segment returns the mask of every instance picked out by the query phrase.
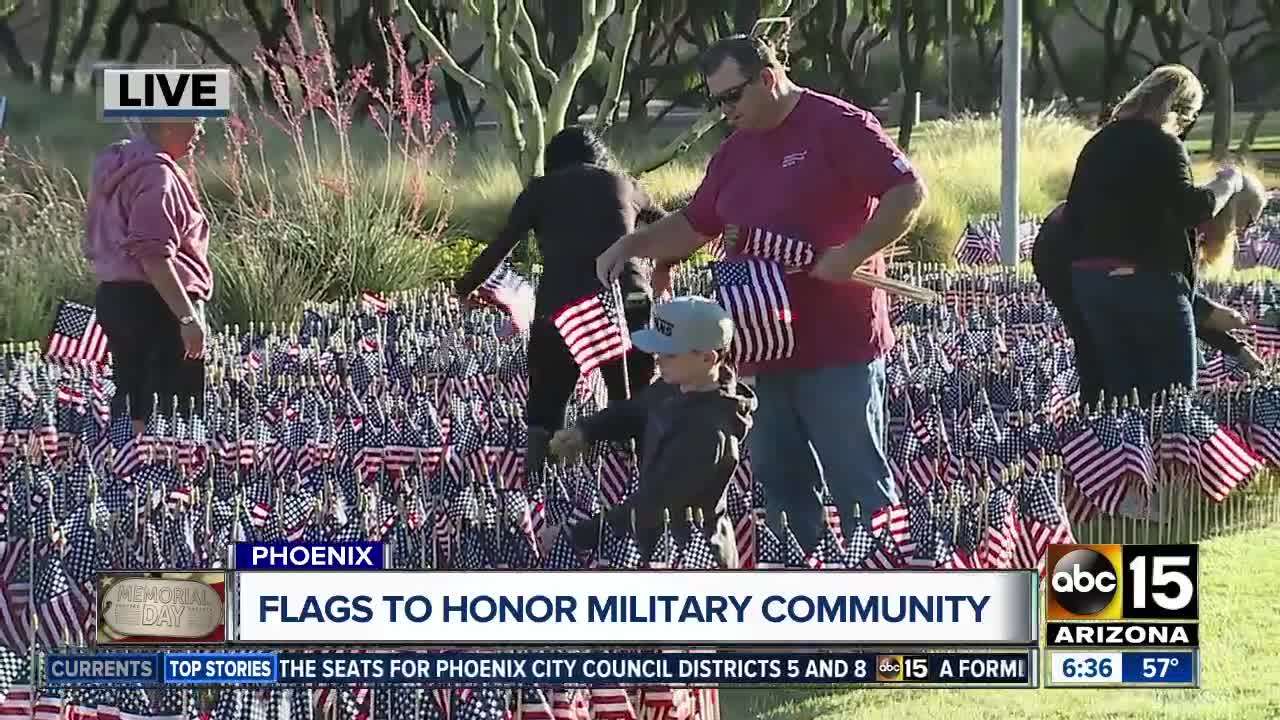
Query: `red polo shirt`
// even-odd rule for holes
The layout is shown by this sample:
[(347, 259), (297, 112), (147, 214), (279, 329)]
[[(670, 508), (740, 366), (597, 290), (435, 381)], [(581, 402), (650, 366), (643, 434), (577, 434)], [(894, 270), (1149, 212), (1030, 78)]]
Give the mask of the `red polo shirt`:
[[(704, 236), (717, 237), (728, 224), (766, 229), (810, 242), (817, 252), (855, 239), (877, 207), (878, 198), (894, 187), (915, 180), (917, 175), (873, 114), (835, 97), (804, 90), (799, 102), (781, 125), (765, 132), (737, 130), (724, 142), (709, 162), (704, 179), (684, 213), (693, 228)], [(792, 309), (796, 349), (791, 357), (743, 369), (744, 373), (813, 369), (870, 361), (886, 354), (894, 344), (885, 292), (856, 283), (833, 284), (814, 279), (806, 273), (792, 273), (785, 278)], [(878, 254), (872, 261), (872, 272), (883, 276), (886, 264)]]

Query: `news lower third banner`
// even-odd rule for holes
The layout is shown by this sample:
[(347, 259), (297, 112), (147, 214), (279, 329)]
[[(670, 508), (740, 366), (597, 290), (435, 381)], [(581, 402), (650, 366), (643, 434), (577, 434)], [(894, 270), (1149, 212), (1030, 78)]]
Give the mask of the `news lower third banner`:
[(230, 639), (244, 644), (348, 644), (536, 646), (594, 645), (713, 645), (722, 646), (899, 644), (904, 645), (1025, 645), (1039, 642), (1038, 575), (1033, 571), (681, 571), (421, 571), (237, 571), (232, 574), (236, 622)]
[(248, 684), (316, 685), (351, 685), (402, 684), (422, 686), (487, 685), (505, 687), (541, 686), (696, 685), (921, 684), (1014, 687), (1035, 687), (1039, 677), (1037, 649), (901, 654), (803, 650), (763, 652), (709, 652), (693, 650), (607, 651), (536, 650), (524, 652), (399, 652), (345, 653), (311, 652), (173, 653), (101, 653), (89, 655), (52, 655), (46, 659), (45, 683), (54, 687), (87, 687), (124, 684), (155, 686), (242, 686)]

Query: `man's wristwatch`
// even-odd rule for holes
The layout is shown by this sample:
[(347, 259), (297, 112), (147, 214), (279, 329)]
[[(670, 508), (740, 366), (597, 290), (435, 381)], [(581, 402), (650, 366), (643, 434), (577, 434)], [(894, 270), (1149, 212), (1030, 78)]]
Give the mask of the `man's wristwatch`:
[(197, 320), (196, 316), (192, 315), (186, 315), (178, 319), (179, 323), (184, 326), (189, 325), (193, 323)]

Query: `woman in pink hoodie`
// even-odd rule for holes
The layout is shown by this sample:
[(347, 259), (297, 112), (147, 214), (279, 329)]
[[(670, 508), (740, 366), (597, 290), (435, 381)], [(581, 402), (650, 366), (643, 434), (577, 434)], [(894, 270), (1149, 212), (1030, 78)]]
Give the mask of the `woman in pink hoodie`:
[(99, 284), (96, 294), (97, 318), (107, 337), (117, 389), (112, 406), (113, 417), (129, 411), (135, 434), (141, 434), (154, 411), (154, 398), (161, 399), (159, 411), (168, 414), (202, 406), (204, 384), (205, 304), (212, 295), (213, 283), (208, 257), (209, 224), (192, 183), (178, 162), (190, 154), (203, 133), (202, 120), (145, 123), (134, 137), (109, 146), (96, 157), (88, 202), (84, 254), (92, 263)]

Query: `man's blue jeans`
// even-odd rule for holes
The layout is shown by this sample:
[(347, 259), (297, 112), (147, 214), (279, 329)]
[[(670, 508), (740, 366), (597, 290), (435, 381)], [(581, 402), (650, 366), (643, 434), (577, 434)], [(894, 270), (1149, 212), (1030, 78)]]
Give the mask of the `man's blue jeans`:
[(747, 440), (754, 480), (763, 484), (771, 526), (782, 539), (780, 513), (785, 511), (792, 531), (807, 550), (815, 545), (825, 525), (821, 497), (824, 481), (839, 509), (846, 538), (853, 525), (853, 503), (859, 503), (864, 523), (873, 512), (897, 501), (886, 458), (884, 401), (886, 379), (884, 360), (811, 370), (759, 374), (754, 382), (759, 404)]

